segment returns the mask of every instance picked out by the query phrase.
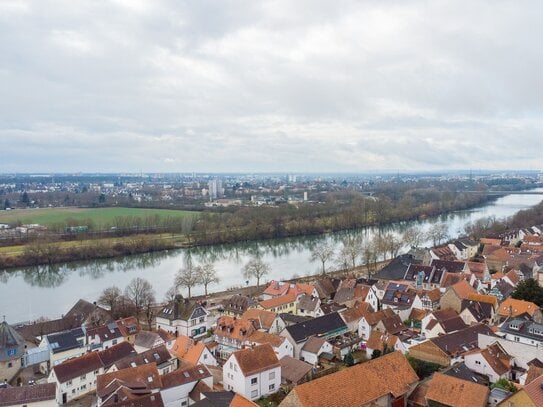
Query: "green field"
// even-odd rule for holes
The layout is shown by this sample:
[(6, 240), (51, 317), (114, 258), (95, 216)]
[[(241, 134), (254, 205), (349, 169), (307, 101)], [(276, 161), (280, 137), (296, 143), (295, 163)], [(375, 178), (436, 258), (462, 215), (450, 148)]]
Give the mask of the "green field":
[(168, 217), (174, 217), (178, 218), (193, 215), (197, 215), (197, 212), (161, 209), (123, 208), (80, 208), (70, 207), (68, 208), (50, 208), (28, 209), (16, 209), (9, 211), (0, 211), (0, 223), (12, 224), (20, 221), (23, 224), (40, 224), (46, 226), (65, 224), (68, 219), (84, 222), (87, 219), (91, 219), (95, 225), (99, 226), (112, 223), (116, 217), (144, 217), (157, 215), (164, 219)]

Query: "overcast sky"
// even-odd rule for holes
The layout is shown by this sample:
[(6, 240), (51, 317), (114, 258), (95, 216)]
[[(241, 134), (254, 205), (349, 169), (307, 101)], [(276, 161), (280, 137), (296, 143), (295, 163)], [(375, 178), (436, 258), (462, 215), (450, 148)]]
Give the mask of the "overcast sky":
[(138, 171), (175, 172), (360, 171), (390, 169), (402, 171), (446, 169), (540, 169), (543, 140), (543, 34), (541, 1), (387, 1), (295, 0), (275, 1), (41, 0), (0, 0), (0, 172), (82, 172)]

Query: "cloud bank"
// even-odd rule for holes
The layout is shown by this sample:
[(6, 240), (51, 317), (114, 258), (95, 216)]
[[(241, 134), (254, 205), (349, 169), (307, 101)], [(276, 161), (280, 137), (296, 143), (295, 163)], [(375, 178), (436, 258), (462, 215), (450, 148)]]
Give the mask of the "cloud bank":
[(263, 172), (272, 171), (322, 172), (334, 171), (468, 169), (541, 169), (542, 131), (543, 49), (539, 43), (543, 30), (538, 17), (543, 10), (541, 2), (473, 1), (242, 1), (198, 1), (194, 2), (127, 0), (94, 1), (4, 0), (0, 2), (0, 172), (71, 171)]

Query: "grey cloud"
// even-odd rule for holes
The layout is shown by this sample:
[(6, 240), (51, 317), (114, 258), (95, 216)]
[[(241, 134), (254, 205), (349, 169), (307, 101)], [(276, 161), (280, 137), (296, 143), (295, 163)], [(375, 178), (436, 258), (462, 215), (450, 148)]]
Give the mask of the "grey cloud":
[(538, 168), (536, 153), (542, 146), (541, 100), (543, 53), (539, 44), (543, 31), (538, 19), (543, 7), (535, 0), (524, 3), (480, 1), (407, 2), (399, 1), (268, 1), (201, 1), (195, 2), (128, 0), (96, 1), (2, 1), (0, 7), (0, 147), (4, 153), (0, 171), (360, 171), (376, 169), (499, 168)]

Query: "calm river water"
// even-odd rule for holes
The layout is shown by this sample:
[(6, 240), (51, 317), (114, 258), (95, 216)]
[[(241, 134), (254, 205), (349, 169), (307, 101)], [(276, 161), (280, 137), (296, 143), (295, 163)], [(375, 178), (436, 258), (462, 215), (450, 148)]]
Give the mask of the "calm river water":
[[(375, 227), (362, 230), (329, 234), (325, 235), (206, 247), (132, 256), (109, 260), (104, 260), (47, 267), (38, 267), (0, 272), (0, 316), (5, 315), (8, 322), (13, 323), (35, 319), (41, 316), (56, 318), (66, 312), (80, 297), (94, 302), (104, 288), (115, 285), (123, 289), (133, 277), (147, 278), (153, 285), (158, 300), (162, 299), (168, 288), (172, 286), (176, 272), (190, 255), (192, 262), (213, 261), (221, 279), (221, 283), (210, 287), (211, 291), (247, 284), (241, 274), (241, 268), (252, 255), (258, 252), (271, 267), (271, 272), (267, 279), (283, 279), (317, 273), (320, 265), (310, 261), (310, 252), (315, 245), (325, 240), (340, 250), (342, 240), (348, 235), (360, 234), (369, 239), (376, 231)], [(391, 225), (386, 230), (401, 233), (408, 225), (415, 224), (424, 230), (436, 222), (445, 222), (449, 227), (449, 236), (455, 237), (462, 233), (465, 224), (487, 216), (506, 217), (536, 204), (543, 199), (541, 195), (512, 194), (498, 199), (487, 205), (467, 211), (460, 211), (423, 221)], [(193, 295), (203, 293), (203, 288), (195, 287), (192, 291)]]

